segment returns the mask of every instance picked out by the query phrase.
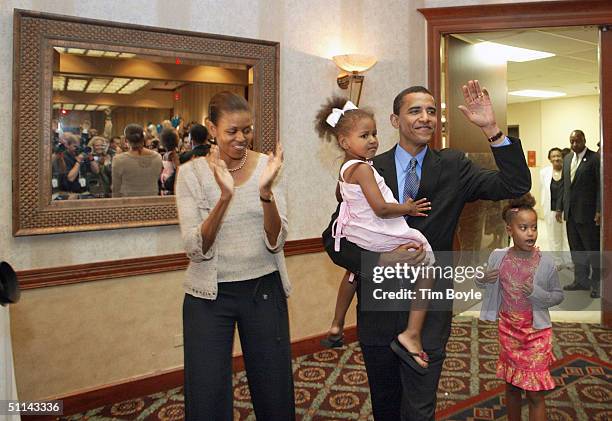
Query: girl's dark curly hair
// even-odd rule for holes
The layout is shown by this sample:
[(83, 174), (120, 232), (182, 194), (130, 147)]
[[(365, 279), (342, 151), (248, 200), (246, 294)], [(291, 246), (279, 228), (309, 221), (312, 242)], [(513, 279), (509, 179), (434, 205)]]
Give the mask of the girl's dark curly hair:
[(314, 121), (316, 130), (320, 138), (328, 141), (337, 140), (339, 135), (347, 135), (356, 122), (360, 119), (366, 117), (374, 119), (374, 113), (364, 109), (359, 109), (347, 111), (341, 117), (335, 127), (330, 126), (326, 120), (334, 108), (342, 109), (346, 103), (348, 99), (338, 96), (333, 96), (326, 101), (319, 110)]
[(520, 210), (530, 210), (537, 214), (534, 208), (536, 201), (534, 197), (530, 193), (526, 193), (526, 194), (518, 198), (513, 199), (509, 200), (508, 204), (504, 207), (502, 213), (502, 217), (507, 224), (510, 224), (513, 217)]

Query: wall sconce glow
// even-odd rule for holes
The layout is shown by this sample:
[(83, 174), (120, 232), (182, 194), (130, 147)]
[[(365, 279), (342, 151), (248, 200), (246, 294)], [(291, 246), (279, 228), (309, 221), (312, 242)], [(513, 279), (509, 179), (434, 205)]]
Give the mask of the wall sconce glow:
[(508, 92), (508, 95), (519, 96), (523, 97), (546, 98), (552, 98), (566, 96), (566, 93), (562, 92), (551, 91), (537, 90), (521, 90), (517, 91)]
[(332, 58), (335, 63), (343, 72), (337, 78), (338, 86), (342, 89), (349, 89), (348, 97), (355, 105), (359, 105), (360, 98), (364, 79), (364, 76), (360, 74), (370, 69), (376, 64), (377, 60), (374, 56), (371, 56), (359, 54), (350, 54), (346, 55), (339, 55)]
[(523, 62), (547, 58), (555, 56), (555, 54), (547, 52), (540, 51), (511, 46), (487, 41), (475, 44), (476, 51), (481, 55), (495, 61), (502, 61)]

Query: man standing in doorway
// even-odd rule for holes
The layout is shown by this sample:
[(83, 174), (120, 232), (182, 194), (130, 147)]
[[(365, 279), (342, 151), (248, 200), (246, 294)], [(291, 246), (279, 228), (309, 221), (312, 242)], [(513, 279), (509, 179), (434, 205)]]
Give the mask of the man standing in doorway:
[(598, 298), (600, 294), (600, 265), (599, 261), (600, 241), (601, 205), (600, 182), (600, 158), (597, 153), (587, 148), (585, 136), (582, 130), (574, 130), (570, 135), (570, 143), (572, 151), (564, 158), (563, 179), (563, 193), (558, 200), (556, 218), (561, 223), (563, 216), (566, 221), (567, 234), (574, 267), (574, 282), (565, 286), (564, 290), (572, 291), (577, 290), (591, 290), (591, 298)]
[[(450, 252), (457, 223), (465, 204), (479, 199), (498, 200), (524, 195), (531, 189), (530, 172), (519, 140), (505, 137), (497, 125), (488, 92), (480, 87), (478, 81), (470, 81), (463, 88), (465, 105), (460, 108), (469, 121), (478, 126), (490, 143), (499, 171), (481, 169), (471, 162), (462, 152), (450, 149), (434, 150), (428, 146), (435, 132), (438, 111), (432, 94), (424, 87), (414, 86), (401, 91), (394, 100), (391, 123), (399, 133), (399, 143), (390, 150), (374, 158), (373, 165), (401, 204), (410, 199), (426, 198), (432, 203), (428, 217), (408, 217), (407, 224), (423, 233), (435, 252)], [(437, 388), (445, 356), (445, 348), (450, 332), (452, 316), (452, 303), (446, 302), (441, 308), (428, 312), (422, 336), (423, 347), (430, 358), (427, 374), (421, 375), (399, 359), (390, 347), (390, 343), (406, 326), (408, 313), (404, 311), (366, 311), (363, 300), (359, 298), (357, 315), (358, 333), (369, 381), (374, 419), (380, 421), (434, 420)], [(414, 243), (415, 251), (408, 244), (388, 253), (378, 254), (364, 250), (342, 238), (339, 252), (335, 252), (331, 226), (339, 214), (337, 210), (323, 236), (326, 250), (334, 262), (355, 274), (358, 281), (359, 297), (363, 288), (372, 283), (372, 273), (361, 262), (370, 261), (384, 267), (398, 261), (413, 264), (421, 262), (424, 258), (424, 251)], [(417, 180), (417, 194), (407, 197), (406, 179)], [(452, 280), (436, 280), (436, 290), (453, 289)], [(436, 254), (436, 265), (452, 264), (452, 257)]]

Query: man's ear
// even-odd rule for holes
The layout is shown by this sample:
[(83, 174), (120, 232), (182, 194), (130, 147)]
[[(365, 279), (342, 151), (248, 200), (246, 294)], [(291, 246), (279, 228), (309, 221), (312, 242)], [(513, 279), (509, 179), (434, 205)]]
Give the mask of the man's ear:
[(391, 115), (390, 113), (390, 121), (392, 125), (395, 129), (399, 129), (399, 116), (396, 116), (398, 115), (392, 113)]

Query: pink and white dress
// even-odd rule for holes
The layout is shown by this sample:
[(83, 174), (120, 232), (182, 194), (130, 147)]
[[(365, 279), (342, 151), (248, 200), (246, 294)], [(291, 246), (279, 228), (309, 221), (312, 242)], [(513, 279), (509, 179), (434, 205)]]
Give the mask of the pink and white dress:
[(340, 250), (340, 239), (344, 238), (364, 249), (375, 252), (384, 252), (391, 251), (400, 246), (412, 242), (422, 244), (429, 257), (429, 264), (433, 264), (433, 254), (431, 246), (423, 234), (418, 230), (410, 228), (403, 217), (389, 218), (381, 218), (377, 216), (370, 206), (359, 184), (351, 184), (344, 181), (343, 173), (353, 164), (366, 164), (372, 169), (375, 179), (386, 203), (398, 203), (392, 192), (383, 179), (370, 162), (355, 160), (349, 160), (341, 166), (339, 186), (343, 201), (340, 206), (339, 214), (332, 228), (332, 234), (335, 239), (335, 252)]

